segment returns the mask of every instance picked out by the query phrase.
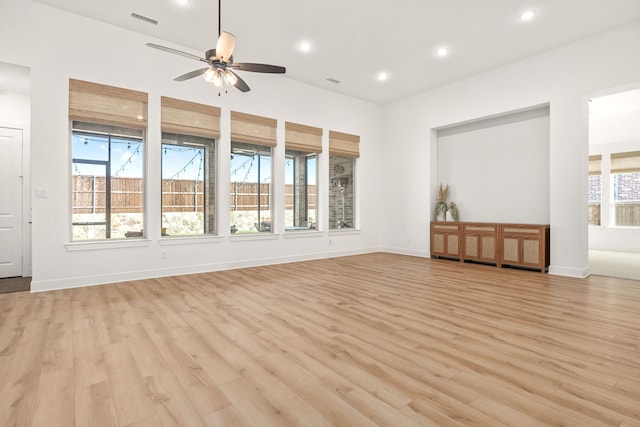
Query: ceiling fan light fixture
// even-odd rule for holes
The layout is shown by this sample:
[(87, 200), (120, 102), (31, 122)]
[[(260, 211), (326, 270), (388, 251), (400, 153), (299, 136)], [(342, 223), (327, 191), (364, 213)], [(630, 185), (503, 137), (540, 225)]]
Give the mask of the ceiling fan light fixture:
[(235, 86), (238, 80), (234, 73), (233, 73), (229, 70), (225, 70), (224, 73), (224, 79), (228, 86)]
[(211, 67), (205, 72), (203, 76), (206, 82), (207, 81), (209, 83), (213, 83), (216, 72), (215, 68)]
[(221, 69), (216, 69), (214, 74), (212, 83), (214, 87), (219, 88), (223, 87), (224, 80)]
[(167, 52), (185, 57), (208, 64), (208, 67), (198, 69), (174, 78), (174, 81), (182, 82), (193, 78), (202, 75), (204, 79), (214, 87), (220, 90), (218, 96), (223, 88), (227, 94), (226, 86), (231, 86), (243, 93), (250, 91), (250, 88), (244, 80), (232, 70), (262, 73), (269, 73), (282, 74), (286, 73), (286, 68), (281, 66), (257, 63), (236, 63), (233, 59), (233, 53), (235, 46), (235, 36), (230, 33), (221, 31), (220, 14), (221, 9), (220, 0), (218, 0), (218, 40), (215, 49), (210, 49), (206, 51), (204, 57), (200, 57), (192, 54), (168, 47), (159, 45), (152, 43), (147, 43), (147, 46)]

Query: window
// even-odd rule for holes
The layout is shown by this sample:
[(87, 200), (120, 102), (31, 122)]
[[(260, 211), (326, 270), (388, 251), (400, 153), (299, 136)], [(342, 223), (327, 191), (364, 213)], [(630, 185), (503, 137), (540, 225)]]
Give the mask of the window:
[(317, 155), (313, 153), (300, 152), (292, 150), (286, 150), (285, 177), (285, 231), (316, 229), (317, 207)]
[(215, 234), (215, 140), (207, 138), (167, 133), (162, 133), (162, 235), (175, 236), (187, 236), (192, 235)]
[(601, 225), (602, 183), (601, 165), (602, 159), (602, 155), (589, 156), (588, 194), (589, 224), (594, 225)]
[(242, 233), (273, 232), (272, 196), (271, 192), (272, 176), (272, 149), (276, 144), (276, 130), (277, 120), (269, 118), (231, 111), (231, 168), (230, 173), (231, 193), (230, 197), (231, 207), (231, 233)]
[(317, 161), (318, 153), (322, 152), (322, 129), (289, 122), (285, 122), (285, 231), (293, 231), (317, 229)]
[(144, 218), (144, 173), (143, 160), (144, 150), (142, 130), (78, 122), (72, 122), (72, 231), (73, 240), (103, 239), (115, 239), (129, 237), (142, 237)]
[(611, 169), (613, 213), (613, 225), (627, 227), (640, 227), (640, 152), (626, 152), (624, 153), (615, 153), (611, 154)]
[(354, 228), (354, 184), (353, 180), (354, 174), (355, 159), (350, 157), (330, 156), (329, 161), (330, 174), (329, 213), (329, 229), (335, 229)]
[(231, 147), (231, 229), (232, 233), (272, 232), (271, 192), (271, 180), (272, 170), (271, 147), (237, 142), (232, 142)]
[(147, 100), (146, 93), (83, 81), (69, 79), (69, 117), (71, 121), (71, 188), (72, 192), (71, 221), (71, 238), (75, 241), (95, 239), (118, 239), (144, 236), (145, 202), (144, 132), (146, 128)]
[(215, 139), (219, 137), (219, 126), (220, 108), (167, 97), (161, 97), (162, 157), (162, 218), (161, 235), (166, 236), (187, 236), (216, 234), (216, 158)]
[(330, 151), (329, 164), (330, 183), (329, 200), (329, 229), (344, 229), (355, 228), (355, 197), (354, 190), (355, 168), (356, 158), (359, 157), (359, 146), (360, 138), (357, 136), (330, 131), (329, 138), (329, 147)]

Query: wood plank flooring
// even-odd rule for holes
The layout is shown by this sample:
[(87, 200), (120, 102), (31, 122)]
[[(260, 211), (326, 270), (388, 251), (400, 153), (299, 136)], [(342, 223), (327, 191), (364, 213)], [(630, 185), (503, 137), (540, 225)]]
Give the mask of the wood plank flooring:
[(522, 271), (380, 253), (357, 256), (124, 283), (35, 294), (24, 293), (0, 294), (0, 426), (376, 426), (640, 426), (640, 281), (596, 277), (573, 279)]

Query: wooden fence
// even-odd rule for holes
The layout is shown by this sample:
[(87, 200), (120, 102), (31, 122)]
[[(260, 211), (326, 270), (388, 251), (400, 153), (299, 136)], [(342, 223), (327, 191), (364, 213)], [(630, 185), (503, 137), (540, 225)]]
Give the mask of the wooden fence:
[[(199, 181), (196, 188), (194, 180), (162, 180), (162, 212), (202, 212), (205, 201), (204, 183)], [(105, 177), (85, 175), (73, 175), (73, 202), (72, 206), (74, 214), (93, 213), (105, 213), (106, 192)], [(111, 181), (111, 213), (135, 213), (143, 211), (144, 201), (144, 191), (143, 181), (138, 178), (113, 177)], [(258, 183), (239, 183), (231, 182), (230, 187), (230, 209), (237, 211), (253, 211), (258, 210)], [(261, 209), (269, 209), (270, 193), (270, 184), (259, 184)], [(293, 185), (285, 185), (285, 210), (293, 209)], [(316, 186), (309, 186), (309, 209), (316, 209), (317, 201), (317, 195)]]

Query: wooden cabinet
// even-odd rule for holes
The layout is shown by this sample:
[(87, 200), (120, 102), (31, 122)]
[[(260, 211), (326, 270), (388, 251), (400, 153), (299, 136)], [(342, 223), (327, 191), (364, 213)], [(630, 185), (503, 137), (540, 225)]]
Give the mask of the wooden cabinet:
[(464, 246), (463, 258), (466, 260), (472, 260), (497, 264), (499, 257), (499, 247), (498, 238), (499, 228), (498, 224), (468, 223), (462, 223), (462, 233)]
[(549, 239), (550, 235), (550, 230), (549, 225), (511, 224), (501, 224), (500, 229), (501, 255), (499, 264), (503, 266), (519, 266), (539, 269), (543, 272), (546, 271), (550, 263)]
[(546, 272), (550, 262), (549, 238), (550, 232), (550, 225), (524, 224), (472, 223), (465, 222), (431, 222), (431, 257), (456, 259), (462, 262), (469, 261), (494, 264), (498, 267), (509, 266), (531, 268)]
[(431, 245), (431, 257), (442, 257), (460, 259), (461, 250), (460, 239), (460, 223), (432, 222), (431, 225), (431, 237), (430, 241)]

